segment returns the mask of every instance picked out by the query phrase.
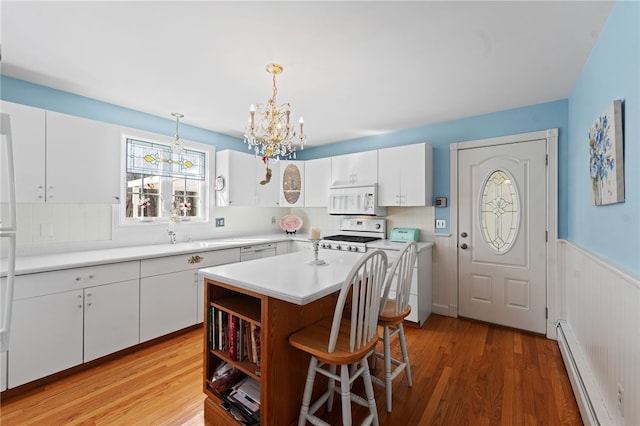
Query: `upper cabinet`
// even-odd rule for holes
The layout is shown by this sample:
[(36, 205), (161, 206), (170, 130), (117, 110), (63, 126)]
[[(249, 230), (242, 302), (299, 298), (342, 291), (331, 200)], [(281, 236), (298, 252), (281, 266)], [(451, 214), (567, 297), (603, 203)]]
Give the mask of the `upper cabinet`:
[(274, 207), (278, 205), (279, 195), (279, 164), (269, 160), (268, 165), (255, 155), (233, 150), (223, 150), (216, 153), (216, 205), (220, 207), (239, 206), (263, 206)]
[[(2, 112), (10, 115), (12, 136), (16, 190), (16, 202), (21, 203), (45, 202), (45, 110), (13, 103), (2, 101), (1, 106)], [(0, 194), (1, 202), (8, 202), (7, 196), (8, 192), (3, 188)]]
[(378, 150), (378, 196), (379, 204), (383, 206), (432, 206), (432, 145), (421, 143)]
[(279, 174), (279, 206), (284, 207), (301, 207), (305, 205), (305, 161), (294, 161), (282, 160), (279, 164), (280, 173)]
[(119, 127), (105, 123), (73, 116), (47, 111), (46, 116), (46, 197), (48, 202), (102, 204), (113, 204), (119, 202), (121, 175), (121, 156), (122, 148), (121, 131)]
[(304, 182), (305, 194), (304, 199), (305, 207), (328, 207), (329, 197), (329, 188), (332, 183), (332, 157), (328, 157), (305, 161), (305, 177)]
[(331, 169), (332, 183), (338, 182), (349, 183), (374, 183), (378, 181), (378, 151), (375, 150), (336, 156), (332, 157)]
[(12, 135), (16, 176), (16, 198), (19, 203), (49, 202), (66, 203), (111, 204), (119, 202), (121, 165), (121, 133), (119, 127), (100, 122), (2, 101), (2, 111), (11, 115)]

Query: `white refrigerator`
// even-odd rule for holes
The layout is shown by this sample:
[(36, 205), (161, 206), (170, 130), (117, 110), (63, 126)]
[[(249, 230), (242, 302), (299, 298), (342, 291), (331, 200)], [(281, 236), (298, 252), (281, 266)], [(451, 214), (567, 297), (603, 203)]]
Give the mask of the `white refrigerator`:
[(7, 380), (7, 352), (9, 348), (9, 343), (15, 272), (16, 230), (16, 211), (15, 178), (13, 158), (13, 149), (11, 133), (10, 115), (0, 112), (0, 135), (1, 139), (0, 154), (0, 191), (6, 191), (7, 206), (2, 206), (2, 214), (0, 218), (0, 245), (2, 252), (0, 257), (2, 261), (2, 277), (0, 281), (0, 352), (0, 390), (6, 389)]

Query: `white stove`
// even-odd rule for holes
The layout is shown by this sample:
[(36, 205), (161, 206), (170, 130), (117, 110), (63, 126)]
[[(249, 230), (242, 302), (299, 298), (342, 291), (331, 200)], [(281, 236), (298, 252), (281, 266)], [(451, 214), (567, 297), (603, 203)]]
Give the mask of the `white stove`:
[(363, 253), (367, 251), (367, 243), (385, 238), (386, 230), (386, 220), (377, 218), (342, 218), (340, 225), (340, 233), (338, 234), (324, 237), (319, 243), (319, 247), (323, 249), (339, 250), (344, 251), (359, 252)]

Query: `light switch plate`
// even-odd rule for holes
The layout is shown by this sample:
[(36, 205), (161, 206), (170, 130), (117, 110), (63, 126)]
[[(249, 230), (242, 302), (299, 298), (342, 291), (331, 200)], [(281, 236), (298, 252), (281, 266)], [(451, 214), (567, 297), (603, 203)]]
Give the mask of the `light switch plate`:
[(215, 226), (218, 227), (224, 227), (225, 225), (225, 221), (223, 217), (219, 217), (221, 218), (215, 218)]

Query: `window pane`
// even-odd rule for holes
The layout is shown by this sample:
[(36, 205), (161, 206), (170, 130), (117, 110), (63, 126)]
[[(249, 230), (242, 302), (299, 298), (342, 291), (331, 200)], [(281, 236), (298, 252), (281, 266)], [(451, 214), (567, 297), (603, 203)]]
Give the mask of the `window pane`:
[(170, 147), (166, 145), (131, 139), (127, 139), (127, 172), (170, 177), (183, 177), (192, 179), (205, 180), (205, 154), (202, 152), (186, 149), (179, 154), (172, 153)]
[(141, 174), (127, 173), (126, 204), (126, 217), (140, 218), (147, 217), (160, 217), (161, 213), (160, 208), (160, 202), (159, 177), (155, 176), (146, 176)]
[(518, 232), (520, 214), (518, 193), (513, 181), (506, 171), (496, 170), (489, 175), (481, 191), (480, 208), (480, 222), (484, 241), (497, 253), (505, 253), (510, 249)]
[(173, 189), (174, 209), (174, 213), (183, 217), (195, 217), (200, 216), (200, 182), (192, 179), (173, 179)]

